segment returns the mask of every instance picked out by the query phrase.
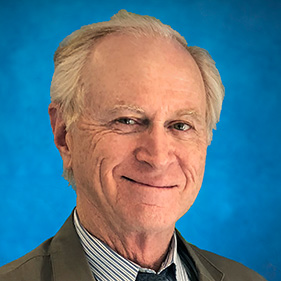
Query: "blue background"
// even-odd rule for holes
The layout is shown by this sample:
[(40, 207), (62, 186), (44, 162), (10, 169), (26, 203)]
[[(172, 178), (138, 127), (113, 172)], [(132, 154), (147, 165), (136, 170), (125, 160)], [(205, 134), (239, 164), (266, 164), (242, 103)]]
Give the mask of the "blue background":
[(1, 96), (0, 111), (1, 128), (0, 133), (0, 183), (1, 199), (0, 212), (1, 216), (0, 231), (0, 266), (23, 255), (54, 234), (60, 227), (75, 205), (75, 194), (61, 176), (62, 162), (54, 144), (47, 113), (47, 108), (50, 101), (49, 90), (53, 69), (52, 56), (61, 40), (82, 25), (107, 20), (121, 8), (137, 13), (151, 15), (170, 25), (184, 36), (189, 44), (206, 48), (217, 62), (226, 90), (226, 96), (218, 129), (214, 134), (214, 140), (208, 151), (206, 170), (203, 187), (195, 204), (184, 218), (178, 222), (178, 227), (187, 240), (196, 245), (241, 262), (262, 274), (269, 280), (281, 280), (281, 225), (280, 221), (281, 209), (281, 147), (280, 143), (281, 133), (281, 94), (281, 1), (244, 1), (240, 0), (222, 1), (179, 1), (100, 1), (81, 0), (17, 1), (1, 1), (0, 8), (0, 64), (0, 91)]

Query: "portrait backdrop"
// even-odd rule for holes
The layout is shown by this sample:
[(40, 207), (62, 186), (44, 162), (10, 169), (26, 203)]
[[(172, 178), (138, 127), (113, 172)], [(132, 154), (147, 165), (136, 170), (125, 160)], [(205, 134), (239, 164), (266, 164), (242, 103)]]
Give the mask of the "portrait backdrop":
[(281, 93), (281, 2), (270, 0), (220, 0), (176, 0), (172, 1), (148, 0), (137, 1), (57, 0), (14, 0), (0, 2), (0, 54), (1, 58), (0, 79), (1, 102), (0, 107), (1, 128), (0, 135), (0, 181), (1, 199), (0, 212), (1, 216), (0, 233), (0, 266), (22, 256), (48, 238), (54, 235), (75, 206), (75, 193), (62, 177), (62, 161), (54, 144), (47, 109), (50, 102), (49, 89), (54, 68), (52, 59), (59, 42), (73, 31), (87, 24), (107, 20), (121, 9), (141, 14), (154, 16), (181, 33), (190, 45), (200, 46), (208, 50), (216, 62), (226, 91), (221, 118), (208, 151), (205, 176), (202, 188), (192, 209), (176, 224), (186, 240), (200, 247), (238, 261), (255, 270), (271, 281), (281, 279), (281, 179)]

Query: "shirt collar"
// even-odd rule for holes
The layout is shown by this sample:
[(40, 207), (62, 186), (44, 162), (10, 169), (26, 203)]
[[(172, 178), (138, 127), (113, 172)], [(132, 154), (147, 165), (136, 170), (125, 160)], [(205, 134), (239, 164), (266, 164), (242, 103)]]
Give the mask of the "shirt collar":
[[(83, 248), (91, 270), (93, 274), (98, 281), (112, 280), (119, 281), (135, 281), (136, 278), (139, 271), (146, 272), (151, 272), (155, 273), (155, 271), (147, 268), (142, 268), (138, 265), (133, 262), (126, 259), (114, 251), (109, 247), (101, 241), (92, 235), (81, 225), (76, 209), (75, 208), (74, 215), (74, 222), (75, 228), (80, 239), (81, 244)], [(161, 272), (172, 264), (174, 263), (177, 271), (182, 268), (182, 264), (179, 256), (177, 252), (177, 240), (176, 235), (174, 232), (169, 248), (168, 253), (165, 259), (161, 265), (159, 272)]]

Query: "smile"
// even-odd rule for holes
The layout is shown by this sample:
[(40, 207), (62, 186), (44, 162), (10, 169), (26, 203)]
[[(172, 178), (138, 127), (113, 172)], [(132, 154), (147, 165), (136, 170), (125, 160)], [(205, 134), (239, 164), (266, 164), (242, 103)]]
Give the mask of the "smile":
[(134, 180), (125, 176), (122, 176), (122, 178), (133, 183), (146, 186), (157, 188), (173, 188), (177, 186), (178, 185), (157, 185), (149, 183), (145, 183), (137, 181)]

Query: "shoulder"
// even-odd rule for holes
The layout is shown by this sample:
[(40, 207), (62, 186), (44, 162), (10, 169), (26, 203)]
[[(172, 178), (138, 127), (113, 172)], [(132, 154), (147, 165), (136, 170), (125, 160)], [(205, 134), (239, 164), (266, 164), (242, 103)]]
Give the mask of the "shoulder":
[[(34, 250), (28, 253), (24, 256), (12, 262), (5, 265), (0, 268), (0, 281), (19, 281), (17, 280), (27, 281), (24, 276), (23, 272), (29, 272), (28, 277), (28, 281), (38, 280), (42, 280), (42, 275), (47, 274), (49, 275), (51, 268), (50, 255), (49, 250), (52, 239), (52, 237), (44, 242)], [(47, 280), (52, 280), (48, 278)]]
[(202, 264), (207, 264), (214, 267), (218, 270), (223, 273), (225, 281), (232, 280), (245, 280), (253, 281), (251, 280), (260, 281), (266, 281), (263, 277), (256, 272), (240, 263), (235, 261), (216, 254), (205, 250), (200, 249), (193, 245), (189, 244), (190, 248), (195, 252)]
[(251, 281), (265, 281), (265, 279), (257, 273), (249, 268), (240, 263), (235, 261), (216, 254), (199, 248), (185, 241), (185, 240), (177, 230), (176, 230), (178, 245), (178, 250), (182, 255), (183, 259), (191, 259), (200, 276), (203, 278), (203, 276), (207, 276), (210, 280), (217, 280), (232, 281), (236, 280)]

